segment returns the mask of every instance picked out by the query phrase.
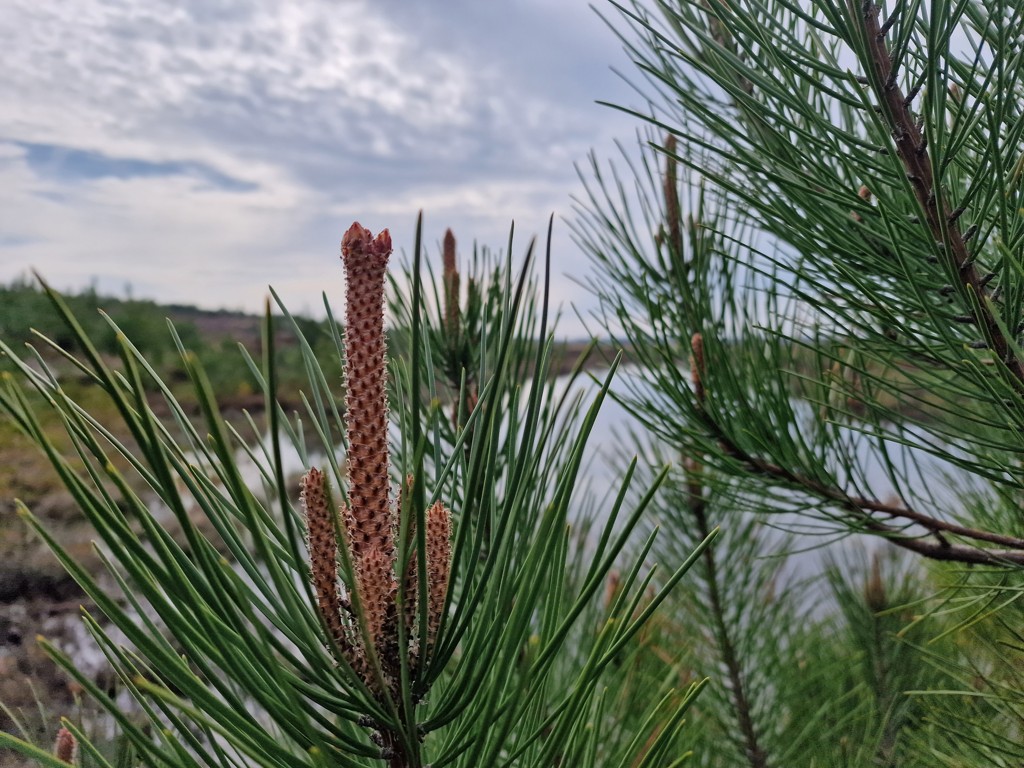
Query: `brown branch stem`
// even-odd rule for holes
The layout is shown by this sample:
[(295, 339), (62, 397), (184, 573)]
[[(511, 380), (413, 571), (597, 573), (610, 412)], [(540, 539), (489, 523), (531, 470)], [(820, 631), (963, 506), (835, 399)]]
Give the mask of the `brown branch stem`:
[[(854, 495), (748, 453), (737, 445), (705, 414), (704, 423), (713, 432), (721, 447), (730, 457), (743, 463), (751, 470), (838, 505), (850, 512), (863, 527), (886, 538), (894, 544), (932, 559), (1002, 566), (1011, 565), (1024, 566), (1024, 539), (972, 528), (944, 521), (904, 506), (889, 504), (870, 498)], [(907, 535), (898, 528), (872, 517), (872, 511), (917, 524), (927, 529), (935, 541)], [(943, 534), (953, 535), (977, 542), (997, 544), (1007, 549), (991, 549), (971, 545), (950, 543)]]
[[(719, 579), (718, 569), (713, 547), (707, 547), (703, 554), (708, 594), (717, 642), (728, 674), (729, 687), (743, 739), (743, 745), (746, 756), (752, 768), (768, 768), (767, 756), (760, 744), (751, 713), (752, 709), (747, 696), (741, 668), (736, 650), (724, 618), (724, 609), (718, 585)], [(704, 539), (710, 534), (706, 513), (706, 496), (700, 481), (701, 467), (695, 461), (686, 464), (689, 509), (696, 520), (699, 538)]]
[(389, 730), (380, 731), (382, 753), (387, 761), (389, 768), (412, 768), (413, 764), (399, 735)]

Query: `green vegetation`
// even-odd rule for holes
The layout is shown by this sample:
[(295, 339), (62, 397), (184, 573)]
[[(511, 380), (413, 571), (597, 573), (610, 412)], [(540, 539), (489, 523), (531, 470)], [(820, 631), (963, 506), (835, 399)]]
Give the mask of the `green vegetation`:
[[(1003, 0), (891, 4), (777, 0), (647, 0), (617, 7), (616, 25), (640, 72), (646, 134), (618, 168), (592, 161), (573, 231), (594, 262), (590, 286), (601, 304), (594, 335), (612, 334), (636, 366), (620, 377), (619, 359), (581, 395), (584, 359), (559, 383), (544, 279), (482, 251), (460, 269), (451, 236), (435, 270), (419, 245), (388, 295), (390, 378), (385, 409), (380, 257), (391, 241), (353, 226), (342, 247), (372, 257), (374, 279), (351, 280), (346, 327), (267, 316), (260, 363), (243, 348), (240, 368), (201, 338), (144, 351), (107, 323), (83, 330), (57, 295), (46, 296), (61, 324), (30, 308), (50, 334), (35, 361), (0, 343), (9, 363), (0, 409), (21, 431), (19, 448), (40, 447), (104, 547), (89, 565), (36, 514), (19, 509), (93, 601), (85, 624), (118, 675), (112, 690), (101, 689), (50, 641), (42, 646), (120, 727), (118, 743), (89, 739), (83, 723), (69, 717), (56, 752), (5, 733), (0, 742), (45, 765), (66, 766), (75, 740), (82, 765), (224, 766), (606, 766), (1012, 768), (1024, 761), (1024, 449), (1024, 21), (1019, 3)], [(630, 411), (641, 432), (619, 435), (621, 485), (607, 498), (588, 497), (581, 469), (599, 405), (612, 396)], [(222, 407), (247, 386), (258, 409), (232, 422)], [(285, 476), (285, 451), (301, 458), (303, 478)], [(256, 488), (242, 480), (245, 459), (257, 464)], [(339, 399), (342, 360), (350, 391)]]
[[(241, 362), (240, 346), (254, 353), (260, 346), (260, 318), (223, 311), (203, 311), (192, 307), (173, 305), (163, 306), (151, 301), (123, 299), (99, 295), (93, 288), (78, 294), (64, 296), (64, 301), (97, 351), (114, 362), (121, 351), (116, 329), (125, 329), (135, 347), (172, 387), (187, 381), (179, 352), (179, 344), (199, 356), (218, 401), (225, 406), (256, 407), (259, 403), (250, 372)], [(43, 336), (65, 352), (75, 354), (82, 352), (78, 337), (53, 311), (51, 302), (39, 282), (22, 279), (0, 287), (0, 338), (13, 348), (36, 342)], [(283, 336), (277, 351), (282, 399), (293, 402), (303, 380), (301, 353), (289, 337)], [(298, 317), (294, 320), (306, 340), (325, 359), (326, 373), (340, 378), (340, 366), (330, 367), (330, 352), (334, 350), (330, 322)], [(0, 358), (0, 370), (14, 370), (13, 362)], [(191, 389), (185, 385), (177, 393), (187, 400)], [(43, 348), (49, 359), (56, 360), (56, 350)]]
[[(65, 300), (96, 347), (103, 354), (116, 356), (118, 348), (115, 330), (100, 313), (104, 313), (119, 326), (131, 329), (132, 341), (155, 365), (160, 365), (176, 354), (174, 342), (167, 329), (167, 311), (150, 301), (127, 300), (100, 295), (92, 288), (79, 294), (65, 296)], [(61, 348), (70, 352), (79, 352), (76, 338), (53, 311), (52, 306), (37, 280), (19, 279), (6, 286), (0, 286), (0, 337), (13, 347), (37, 340), (36, 333), (51, 339)], [(195, 323), (180, 323), (177, 329), (184, 343), (190, 347), (200, 347), (202, 343)], [(8, 371), (13, 369), (12, 363), (6, 359), (3, 364)]]
[[(81, 409), (51, 368), (16, 362), (19, 378), (38, 392), (43, 404), (32, 403), (12, 376), (0, 394), (0, 407), (48, 456), (102, 544), (103, 572), (119, 588), (107, 589), (25, 506), (19, 509), (37, 535), (49, 544), (98, 609), (84, 620), (135, 704), (129, 708), (76, 669), (74, 660), (46, 640), (45, 651), (115, 720), (121, 732), (121, 760), (148, 765), (388, 766), (457, 765), (661, 765), (668, 762), (682, 717), (703, 685), (699, 680), (663, 683), (624, 717), (608, 708), (608, 695), (643, 626), (713, 538), (713, 532), (685, 558), (652, 569), (643, 560), (658, 536), (652, 533), (635, 556), (624, 552), (660, 478), (627, 504), (632, 466), (616, 498), (580, 517), (574, 501), (586, 442), (613, 371), (588, 405), (574, 388), (564, 393), (548, 374), (553, 346), (546, 297), (528, 273), (494, 261), (469, 271), (482, 299), (465, 304), (423, 285), (420, 250), (403, 284), (412, 292), (396, 299), (403, 355), (391, 359), (391, 407), (400, 435), (389, 442), (380, 384), (383, 331), (364, 281), (354, 279), (352, 259), (391, 246), (384, 234), (368, 249), (355, 224), (346, 239), (350, 289), (345, 337), (332, 333), (333, 359), (345, 358), (349, 391), (344, 415), (336, 405), (337, 386), (289, 316), (305, 375), (301, 418), (288, 413), (278, 401), (275, 324), (268, 314), (262, 364), (247, 362), (268, 407), (243, 435), (226, 424), (198, 357), (185, 352), (182, 359), (202, 417), (196, 425), (165, 381), (121, 333), (118, 372), (92, 344), (58, 296), (49, 296), (81, 351), (73, 362), (111, 404), (133, 448)], [(457, 326), (474, 337), (473, 370), (460, 372), (456, 407), (441, 400), (439, 347), (456, 343)], [(110, 745), (90, 740), (82, 724), (65, 720), (84, 764), (110, 766)], [(51, 409), (64, 422), (75, 458), (54, 446), (36, 414)], [(0, 733), (0, 743), (51, 766), (64, 763), (26, 741)], [(308, 469), (297, 501), (298, 480), (284, 476), (284, 448), (295, 452)], [(238, 465), (246, 454), (260, 467), (260, 490), (247, 488)], [(180, 536), (155, 518), (156, 506), (167, 508)], [(605, 594), (609, 573), (618, 565), (615, 593)], [(111, 459), (119, 453), (129, 459), (126, 472)], [(135, 491), (131, 477), (141, 480), (147, 496)], [(650, 586), (662, 569), (663, 586)]]

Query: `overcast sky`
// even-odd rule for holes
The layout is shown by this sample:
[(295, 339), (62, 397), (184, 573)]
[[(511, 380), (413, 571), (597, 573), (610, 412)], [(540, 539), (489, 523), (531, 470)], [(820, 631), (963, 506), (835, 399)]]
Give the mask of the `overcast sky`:
[[(431, 253), (449, 225), (467, 254), (473, 240), (503, 248), (513, 218), (521, 251), (530, 235), (543, 233), (549, 215), (571, 216), (570, 196), (580, 189), (574, 169), (593, 148), (602, 159), (615, 156), (614, 138), (634, 142), (635, 122), (595, 100), (633, 104), (638, 99), (611, 69), (630, 70), (619, 42), (584, 0), (510, 0), (505, 3), (330, 0), (76, 0), (72, 3), (3, 0), (0, 16), (0, 276), (4, 283), (33, 267), (63, 290), (90, 285), (123, 296), (129, 283), (135, 297), (257, 311), (272, 284), (294, 311), (316, 310), (324, 289), (341, 296), (340, 236), (354, 219), (375, 230), (389, 226), (398, 249), (411, 250), (415, 213), (423, 208)], [(570, 281), (588, 270), (587, 260), (571, 242), (567, 225), (556, 220), (556, 298), (588, 304), (586, 295)], [(580, 326), (569, 318), (562, 330), (573, 334)]]

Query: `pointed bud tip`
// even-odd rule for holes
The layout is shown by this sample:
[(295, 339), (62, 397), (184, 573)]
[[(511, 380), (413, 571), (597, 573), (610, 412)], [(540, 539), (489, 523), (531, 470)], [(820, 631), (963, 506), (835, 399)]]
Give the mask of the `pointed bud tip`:
[(692, 335), (691, 340), (691, 345), (692, 357), (691, 364), (696, 375), (703, 375), (705, 366), (703, 336), (698, 332)]
[(392, 242), (388, 228), (383, 230), (374, 238), (371, 231), (355, 221), (343, 236), (341, 246), (343, 260), (351, 256), (368, 256), (387, 257), (392, 251)]

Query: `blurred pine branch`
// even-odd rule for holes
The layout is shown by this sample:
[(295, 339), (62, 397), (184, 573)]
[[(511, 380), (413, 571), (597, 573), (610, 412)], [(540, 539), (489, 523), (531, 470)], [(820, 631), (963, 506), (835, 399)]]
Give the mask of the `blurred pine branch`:
[[(622, 164), (589, 163), (573, 233), (594, 264), (590, 287), (600, 302), (594, 325), (634, 351), (640, 370), (626, 380), (620, 398), (654, 442), (644, 450), (675, 458), (657, 516), (674, 530), (700, 530), (700, 510), (726, 531), (710, 558), (735, 567), (730, 579), (688, 584), (675, 620), (685, 624), (694, 605), (745, 606), (690, 663), (704, 670), (721, 663), (724, 694), (705, 698), (721, 706), (709, 717), (740, 751), (705, 742), (706, 765), (1014, 765), (1022, 732), (1018, 647), (1007, 638), (997, 654), (980, 637), (1017, 637), (1022, 627), (1018, 597), (1024, 558), (1022, 430), (1024, 426), (1024, 212), (1024, 9), (1012, 0), (919, 3), (656, 0), (618, 3), (610, 20), (636, 66), (631, 76), (642, 106), (617, 106), (644, 124), (638, 148), (622, 148)], [(825, 572), (831, 595), (791, 582), (772, 593), (787, 607), (768, 615), (752, 586), (803, 552), (861, 535), (927, 559), (912, 566), (839, 560)], [(736, 646), (751, 622), (765, 635), (764, 643)], [(831, 618), (802, 614), (810, 600), (831, 604)], [(694, 338), (700, 341), (700, 363), (685, 363)], [(756, 679), (761, 687), (749, 697), (736, 694)]]

